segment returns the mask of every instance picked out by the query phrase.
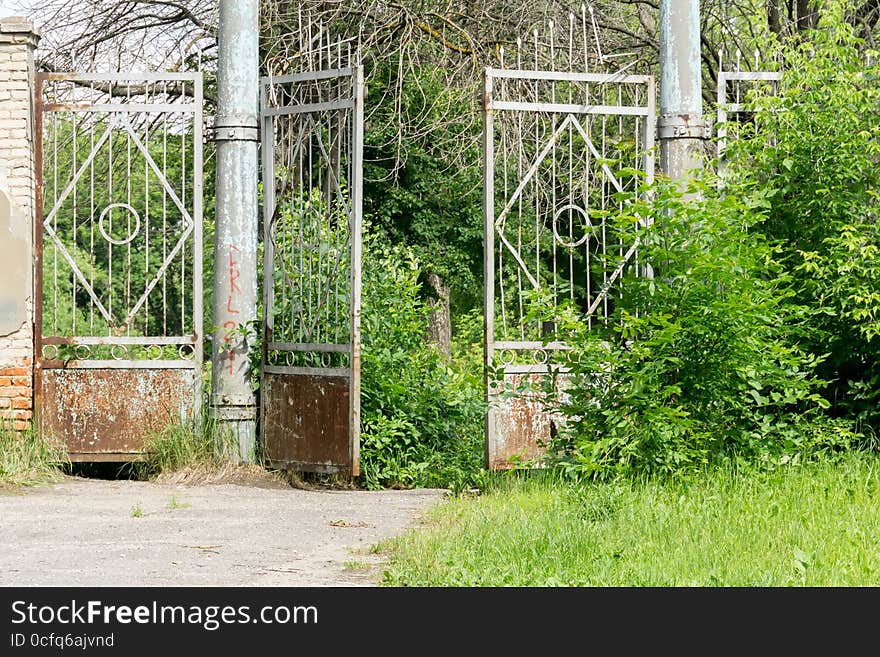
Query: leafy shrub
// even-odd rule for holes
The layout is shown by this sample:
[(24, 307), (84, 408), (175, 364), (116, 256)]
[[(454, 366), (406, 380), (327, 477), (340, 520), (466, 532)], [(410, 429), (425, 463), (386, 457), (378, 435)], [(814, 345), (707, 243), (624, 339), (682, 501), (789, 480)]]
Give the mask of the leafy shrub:
[(465, 488), (477, 476), (483, 464), (483, 414), (481, 365), (476, 352), (457, 349), (455, 357), (450, 360), (426, 341), (427, 320), (430, 309), (421, 298), (418, 277), (421, 266), (411, 251), (401, 246), (390, 246), (374, 238), (367, 238), (365, 246), (364, 287), (362, 321), (363, 351), (362, 355), (361, 460), (363, 481), (370, 489), (384, 486)]
[(715, 193), (711, 186), (699, 186), (700, 198), (686, 199), (674, 184), (662, 181), (654, 187), (652, 200), (637, 202), (615, 219), (618, 234), (631, 235), (635, 221), (647, 218), (649, 226), (641, 229), (640, 260), (654, 266), (654, 278), (626, 275), (606, 326), (597, 321), (591, 331), (577, 311), (570, 307), (557, 320), (568, 334), (570, 381), (555, 403), (567, 419), (551, 447), (551, 459), (575, 474), (600, 477), (615, 473), (683, 474), (725, 457), (788, 460), (848, 446), (853, 437), (846, 425), (826, 419), (822, 411), (828, 404), (817, 392), (825, 383), (813, 373), (821, 360), (798, 347), (803, 328), (814, 314), (791, 298), (792, 277), (775, 261), (776, 252), (756, 229), (766, 217), (766, 199), (758, 189), (741, 189), (741, 195)]
[(766, 191), (767, 219), (759, 229), (780, 248), (779, 260), (791, 275), (795, 301), (819, 311), (811, 315), (802, 341), (807, 350), (828, 355), (817, 370), (828, 382), (822, 391), (837, 416), (857, 418), (863, 431), (880, 428), (880, 362), (876, 336), (880, 335), (880, 234), (877, 221), (880, 174), (880, 56), (867, 52), (843, 19), (832, 16), (803, 43), (781, 48), (783, 73), (775, 94), (756, 95), (750, 102), (755, 109), (753, 126), (728, 126), (734, 137), (727, 152), (731, 194), (741, 185), (758, 184)]

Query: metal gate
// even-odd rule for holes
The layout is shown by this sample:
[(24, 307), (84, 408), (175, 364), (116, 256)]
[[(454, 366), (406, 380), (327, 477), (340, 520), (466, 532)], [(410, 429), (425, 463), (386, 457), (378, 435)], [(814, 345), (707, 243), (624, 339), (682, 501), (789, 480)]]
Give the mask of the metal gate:
[(328, 46), (318, 54), (315, 70), (261, 80), (261, 113), (264, 210), (264, 333), (261, 399), (261, 435), (264, 454), (274, 465), (304, 471), (359, 475), (361, 250), (363, 114), (364, 86), (361, 67), (352, 63), (352, 55)]
[[(555, 319), (562, 303), (574, 304), (591, 326), (609, 316), (624, 268), (637, 264), (638, 224), (625, 244), (612, 236), (611, 221), (630, 197), (637, 198), (653, 180), (655, 123), (654, 79), (650, 76), (525, 69), (519, 61), (516, 69), (488, 68), (484, 77), (484, 281), (486, 394), (489, 407), (486, 430), (486, 467), (498, 469), (539, 459), (560, 421), (545, 407), (542, 380), (554, 367), (563, 372), (557, 383), (560, 392), (566, 383), (560, 352), (566, 349), (565, 336), (558, 332)], [(645, 172), (644, 179), (620, 175), (626, 167)], [(610, 254), (618, 256), (616, 266), (609, 266)]]
[(202, 81), (200, 73), (120, 74), (91, 73), (37, 73), (36, 92), (37, 217), (35, 271), (35, 401), (39, 430), (63, 440), (73, 461), (119, 461), (139, 457), (150, 434), (199, 416), (202, 384)]

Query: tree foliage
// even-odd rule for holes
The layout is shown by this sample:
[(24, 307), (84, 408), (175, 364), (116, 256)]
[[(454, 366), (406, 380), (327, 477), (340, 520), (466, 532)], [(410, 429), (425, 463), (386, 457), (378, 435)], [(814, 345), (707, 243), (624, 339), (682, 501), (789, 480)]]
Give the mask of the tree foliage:
[(733, 193), (720, 193), (712, 186), (695, 184), (701, 198), (685, 199), (675, 183), (660, 181), (651, 192), (651, 198), (634, 204), (614, 220), (619, 234), (631, 234), (634, 221), (648, 221), (641, 231), (640, 258), (655, 267), (655, 277), (639, 276), (634, 269), (626, 276), (609, 323), (588, 329), (580, 314), (569, 311), (560, 318), (572, 348), (564, 364), (570, 370), (556, 404), (566, 419), (550, 452), (555, 460), (574, 473), (600, 478), (616, 473), (675, 475), (694, 471), (727, 457), (779, 462), (849, 445), (854, 436), (846, 424), (836, 424), (822, 415), (827, 403), (819, 394), (824, 382), (814, 372), (821, 358), (806, 351), (798, 343), (812, 312), (792, 299), (792, 277), (777, 261), (777, 252), (759, 230), (768, 213), (761, 188), (742, 188)]
[(755, 124), (740, 127), (738, 137), (727, 155), (731, 174), (730, 185), (760, 184), (768, 203), (768, 218), (761, 230), (780, 246), (780, 260), (794, 278), (797, 302), (816, 309), (802, 340), (808, 350), (828, 355), (819, 371), (830, 381), (824, 392), (838, 415), (854, 415), (875, 430), (880, 420), (876, 405), (880, 397), (880, 365), (876, 351), (880, 312), (880, 233), (878, 229), (878, 192), (880, 188), (880, 71), (876, 53), (866, 53), (856, 29), (839, 18), (826, 17), (808, 42), (783, 49), (783, 75), (777, 92), (754, 97)]

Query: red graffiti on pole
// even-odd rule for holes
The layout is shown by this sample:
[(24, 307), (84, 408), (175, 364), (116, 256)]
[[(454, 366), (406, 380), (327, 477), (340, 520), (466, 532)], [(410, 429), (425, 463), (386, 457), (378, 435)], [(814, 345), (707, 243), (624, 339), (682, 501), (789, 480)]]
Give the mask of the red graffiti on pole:
[[(239, 309), (234, 307), (234, 298), (241, 290), (236, 281), (241, 275), (239, 264), (235, 259), (235, 252), (240, 253), (240, 249), (234, 245), (230, 245), (228, 255), (228, 267), (229, 293), (227, 298), (226, 311), (231, 315), (236, 315), (240, 313)], [(227, 347), (228, 372), (233, 375), (234, 367), (235, 353), (231, 346), (232, 340), (232, 335), (238, 327), (238, 323), (231, 319), (223, 322), (223, 327), (226, 332), (223, 339)]]

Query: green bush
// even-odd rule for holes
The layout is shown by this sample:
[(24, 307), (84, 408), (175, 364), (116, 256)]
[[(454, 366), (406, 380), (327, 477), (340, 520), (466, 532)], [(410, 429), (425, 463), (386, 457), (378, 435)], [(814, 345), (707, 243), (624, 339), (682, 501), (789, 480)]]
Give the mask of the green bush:
[(453, 359), (442, 354), (426, 340), (427, 319), (430, 309), (421, 298), (418, 280), (420, 265), (411, 251), (401, 246), (389, 246), (374, 238), (366, 239), (362, 323), (363, 347), (362, 359), (361, 458), (363, 483), (370, 488), (389, 486), (418, 487), (446, 487), (459, 490), (471, 484), (483, 465), (483, 414), (481, 365), (477, 351), (458, 348)]
[(711, 185), (695, 187), (701, 197), (687, 200), (673, 183), (661, 182), (654, 187), (652, 200), (636, 202), (614, 220), (618, 235), (632, 235), (634, 222), (647, 219), (648, 227), (641, 229), (640, 262), (652, 263), (654, 277), (638, 277), (632, 268), (625, 277), (607, 325), (597, 321), (591, 331), (577, 311), (569, 307), (558, 320), (572, 348), (565, 365), (571, 369), (568, 386), (555, 403), (567, 419), (551, 447), (551, 459), (576, 474), (600, 478), (614, 473), (675, 475), (694, 471), (728, 456), (778, 462), (849, 446), (853, 436), (846, 425), (826, 419), (821, 409), (829, 404), (817, 393), (825, 383), (813, 373), (821, 360), (798, 347), (803, 329), (814, 315), (792, 299), (792, 277), (776, 262), (776, 252), (757, 230), (766, 217), (766, 198), (757, 188), (739, 190), (739, 194), (717, 194)]
[(802, 339), (806, 350), (829, 355), (819, 366), (819, 374), (829, 382), (822, 391), (836, 416), (856, 418), (862, 431), (873, 432), (880, 426), (880, 362), (876, 336), (880, 335), (880, 230), (878, 224), (880, 169), (880, 56), (867, 52), (842, 17), (831, 17), (803, 43), (781, 49), (783, 73), (775, 93), (757, 95), (749, 100), (754, 109), (754, 123), (728, 126), (732, 140), (727, 152), (730, 193), (743, 185), (758, 184), (766, 191), (767, 219), (759, 229), (780, 248), (780, 261), (792, 276), (794, 297), (801, 304), (820, 311), (811, 315)]

